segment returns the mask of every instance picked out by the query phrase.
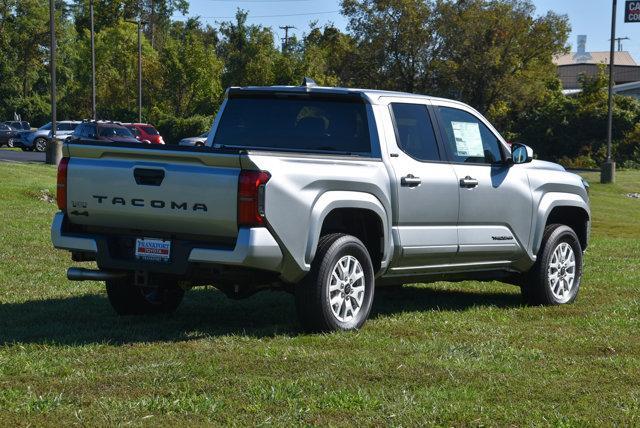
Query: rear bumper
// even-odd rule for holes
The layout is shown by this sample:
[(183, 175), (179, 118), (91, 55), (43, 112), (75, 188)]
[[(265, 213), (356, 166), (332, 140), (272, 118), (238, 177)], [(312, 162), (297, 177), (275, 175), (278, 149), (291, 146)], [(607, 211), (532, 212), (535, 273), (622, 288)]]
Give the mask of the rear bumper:
[(162, 264), (137, 260), (119, 258), (113, 254), (107, 241), (107, 236), (102, 235), (80, 234), (65, 232), (65, 215), (60, 212), (55, 214), (51, 228), (51, 239), (55, 248), (76, 252), (95, 253), (98, 264), (101, 268), (125, 270), (146, 270), (176, 274), (185, 274), (189, 271), (189, 267), (194, 264), (204, 264), (232, 266), (279, 272), (283, 258), (282, 251), (269, 231), (265, 228), (240, 228), (234, 249), (224, 249), (200, 247), (185, 242), (175, 242), (172, 251), (172, 259), (170, 263)]

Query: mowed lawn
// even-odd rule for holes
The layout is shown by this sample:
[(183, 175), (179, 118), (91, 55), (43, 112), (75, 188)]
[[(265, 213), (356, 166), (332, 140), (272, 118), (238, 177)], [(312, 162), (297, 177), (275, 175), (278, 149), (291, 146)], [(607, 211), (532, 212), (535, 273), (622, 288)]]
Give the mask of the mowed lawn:
[(0, 426), (85, 425), (275, 425), (410, 426), (427, 424), (463, 426), (571, 426), (640, 425), (640, 200), (627, 198), (625, 193), (640, 192), (640, 172), (619, 172), (617, 185), (603, 186), (597, 183), (598, 174), (589, 174), (594, 215), (592, 241), (586, 257), (586, 271), (578, 301), (571, 306), (548, 308), (522, 306), (518, 288), (498, 283), (439, 283), (378, 292), (372, 317), (361, 332), (323, 335), (304, 335), (297, 326), (293, 299), (288, 294), (267, 292), (243, 301), (231, 301), (213, 289), (192, 291), (174, 316), (118, 318), (111, 310), (101, 283), (72, 283), (65, 279), (65, 269), (72, 264), (68, 254), (51, 248), (48, 229), (56, 204), (47, 201), (47, 192), (54, 194), (55, 169), (47, 166), (0, 163)]

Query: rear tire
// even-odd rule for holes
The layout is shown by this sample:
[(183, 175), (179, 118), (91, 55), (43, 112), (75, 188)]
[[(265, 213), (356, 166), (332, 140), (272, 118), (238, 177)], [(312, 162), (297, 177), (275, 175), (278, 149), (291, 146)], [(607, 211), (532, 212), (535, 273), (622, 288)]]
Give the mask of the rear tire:
[(9, 140), (7, 142), (7, 147), (10, 148), (14, 148), (14, 140), (13, 138), (9, 138)]
[(106, 281), (106, 289), (109, 301), (116, 312), (120, 315), (137, 315), (160, 314), (172, 313), (178, 308), (184, 296), (184, 290), (176, 285), (161, 287), (141, 287), (134, 284), (131, 276), (123, 279), (113, 280)]
[(524, 276), (524, 282), (521, 288), (524, 301), (532, 305), (560, 305), (574, 302), (578, 294), (583, 270), (582, 259), (583, 254), (580, 242), (575, 232), (569, 226), (558, 224), (552, 224), (545, 228), (541, 247), (535, 264), (529, 273)]
[(304, 329), (311, 332), (349, 331), (359, 329), (366, 321), (371, 310), (374, 294), (374, 271), (368, 250), (360, 240), (352, 236), (340, 233), (335, 233), (321, 237), (311, 270), (304, 280), (295, 287), (295, 294), (298, 317)]

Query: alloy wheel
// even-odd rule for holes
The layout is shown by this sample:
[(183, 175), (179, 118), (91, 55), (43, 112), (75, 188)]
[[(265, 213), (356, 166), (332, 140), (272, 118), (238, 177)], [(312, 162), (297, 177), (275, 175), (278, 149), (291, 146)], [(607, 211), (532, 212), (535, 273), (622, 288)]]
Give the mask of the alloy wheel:
[(547, 282), (554, 297), (561, 303), (567, 302), (571, 297), (571, 292), (575, 284), (576, 278), (576, 260), (573, 248), (567, 242), (561, 242), (553, 251), (547, 272)]
[(342, 322), (348, 322), (355, 318), (361, 310), (365, 295), (365, 278), (363, 269), (358, 259), (350, 255), (346, 255), (338, 260), (333, 269), (329, 281), (329, 299), (332, 312), (336, 319)]

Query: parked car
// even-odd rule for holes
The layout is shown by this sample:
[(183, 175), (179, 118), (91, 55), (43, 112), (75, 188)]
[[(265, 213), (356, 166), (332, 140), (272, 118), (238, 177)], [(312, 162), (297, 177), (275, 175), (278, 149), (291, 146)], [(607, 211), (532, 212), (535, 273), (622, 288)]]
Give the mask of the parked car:
[(90, 141), (92, 140), (97, 141), (121, 143), (140, 143), (129, 130), (121, 124), (116, 122), (94, 121), (82, 122), (75, 130), (69, 140), (76, 141)]
[(20, 132), (11, 126), (4, 123), (0, 123), (0, 147), (6, 145), (11, 148), (13, 147), (16, 139), (19, 133)]
[(125, 123), (124, 126), (133, 134), (135, 138), (141, 142), (151, 144), (165, 144), (165, 143), (162, 137), (153, 125), (148, 124), (134, 123)]
[[(51, 121), (34, 131), (22, 131), (19, 135), (19, 140), (16, 140), (16, 144), (24, 150), (27, 151), (34, 151), (43, 152), (46, 150), (47, 142), (49, 141), (52, 128)], [(76, 121), (61, 121), (56, 123), (56, 131), (58, 135), (63, 135), (68, 132), (72, 132), (80, 122)]]
[(4, 124), (8, 125), (17, 130), (31, 130), (31, 127), (29, 122), (25, 121), (5, 121)]
[[(57, 125), (56, 130), (56, 136), (58, 139), (63, 141), (71, 137), (79, 124), (83, 122), (79, 121), (72, 121), (70, 122), (64, 122)], [(50, 141), (52, 137), (52, 131), (50, 131), (47, 137)]]
[(179, 146), (196, 147), (204, 147), (206, 143), (209, 133), (210, 132), (206, 132), (196, 137), (193, 137), (185, 138), (179, 141)]
[(277, 288), (294, 293), (300, 323), (311, 332), (359, 329), (368, 318), (377, 287), (439, 281), (497, 280), (520, 286), (525, 300), (530, 304), (559, 305), (574, 302), (581, 284), (584, 251), (588, 245), (591, 218), (587, 182), (559, 165), (533, 159), (533, 149), (519, 143), (509, 146), (488, 120), (468, 105), (452, 100), (393, 92), (317, 87), (307, 80), (302, 87), (230, 88), (215, 123), (210, 151), (124, 147), (96, 144), (78, 151), (71, 142), (58, 170), (58, 211), (53, 220), (51, 234), (54, 247), (71, 251), (75, 261), (96, 260), (98, 270), (71, 268), (66, 274), (70, 280), (105, 281), (108, 298), (116, 312), (123, 315), (174, 312), (189, 287), (213, 285), (234, 299), (248, 296), (260, 290)]

